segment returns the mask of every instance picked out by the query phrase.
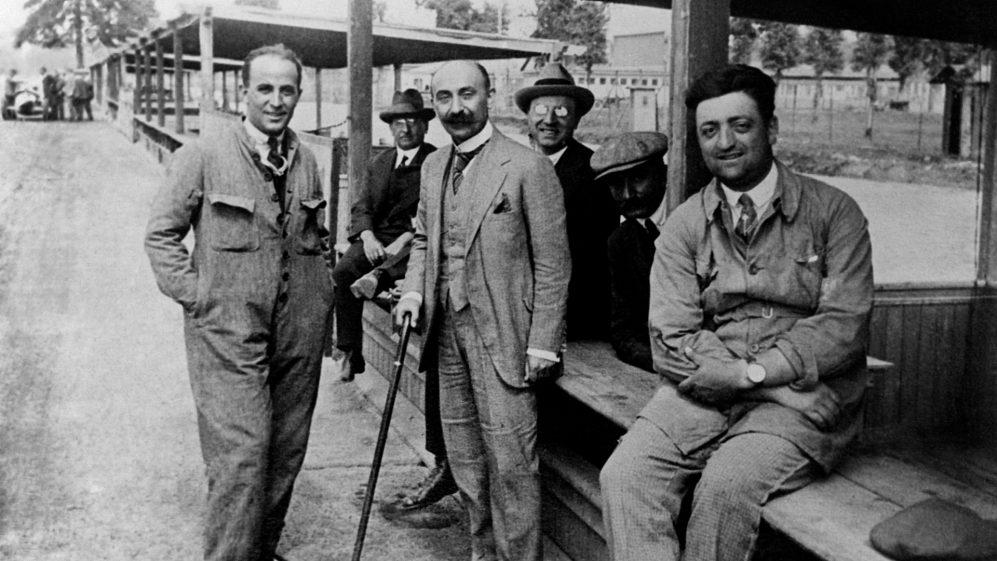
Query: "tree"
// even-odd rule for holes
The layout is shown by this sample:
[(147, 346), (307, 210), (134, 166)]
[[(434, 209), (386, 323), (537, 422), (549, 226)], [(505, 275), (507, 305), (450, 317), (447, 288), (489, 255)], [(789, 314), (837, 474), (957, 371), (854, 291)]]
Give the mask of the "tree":
[(867, 113), (867, 122), (865, 132), (866, 138), (872, 138), (873, 132), (873, 115), (877, 94), (877, 83), (876, 74), (878, 70), (887, 60), (892, 50), (892, 41), (889, 36), (870, 33), (858, 33), (855, 47), (852, 53), (851, 64), (852, 69), (858, 71), (864, 71), (866, 75), (868, 104)]
[(279, 0), (235, 0), (235, 5), (245, 6), (260, 7), (275, 10), (279, 10)]
[(744, 18), (732, 17), (730, 23), (730, 44), (729, 59), (731, 63), (749, 64), (751, 60), (751, 56), (756, 41), (759, 35), (757, 23), (750, 19)]
[(16, 49), (26, 43), (36, 44), (44, 48), (65, 48), (71, 44), (75, 46), (77, 68), (84, 68), (84, 42), (98, 42), (109, 48), (120, 45), (146, 27), (151, 19), (157, 17), (153, 0), (27, 0), (23, 7), (30, 12), (25, 23), (17, 32), (15, 39)]
[(899, 76), (901, 90), (912, 75), (925, 71), (934, 76), (946, 66), (961, 66), (959, 76), (964, 79), (969, 77), (979, 69), (979, 52), (974, 45), (947, 42), (936, 40), (893, 36), (893, 48), (887, 63)]
[(816, 94), (814, 98), (814, 112), (812, 117), (815, 122), (823, 95), (823, 84), (822, 79), (825, 74), (840, 72), (844, 66), (844, 59), (842, 51), (843, 36), (841, 31), (823, 28), (813, 28), (807, 36), (803, 43), (801, 57), (801, 62), (812, 65), (816, 81)]
[(762, 67), (774, 73), (774, 79), (777, 83), (781, 80), (783, 71), (799, 64), (801, 53), (798, 26), (791, 24), (770, 21), (761, 24), (760, 35), (761, 41), (760, 54)]
[(537, 27), (532, 36), (536, 38), (555, 39), (566, 43), (585, 46), (587, 51), (576, 58), (577, 62), (585, 68), (586, 75), (590, 77), (593, 64), (606, 62), (606, 42), (605, 29), (608, 19), (605, 3), (573, 0), (536, 0), (537, 10)]
[(481, 10), (474, 7), (470, 0), (425, 0), (416, 4), (436, 11), (436, 27), (490, 33), (504, 33), (508, 27), (508, 17), (501, 18), (500, 23), (499, 10), (494, 5), (486, 3)]

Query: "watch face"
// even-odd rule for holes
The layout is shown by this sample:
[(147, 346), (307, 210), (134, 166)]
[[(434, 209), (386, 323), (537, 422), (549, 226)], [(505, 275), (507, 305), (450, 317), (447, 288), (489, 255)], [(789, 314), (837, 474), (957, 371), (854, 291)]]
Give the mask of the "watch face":
[(757, 364), (749, 364), (747, 368), (747, 376), (749, 380), (753, 383), (758, 384), (764, 381), (766, 374), (765, 369), (761, 366)]

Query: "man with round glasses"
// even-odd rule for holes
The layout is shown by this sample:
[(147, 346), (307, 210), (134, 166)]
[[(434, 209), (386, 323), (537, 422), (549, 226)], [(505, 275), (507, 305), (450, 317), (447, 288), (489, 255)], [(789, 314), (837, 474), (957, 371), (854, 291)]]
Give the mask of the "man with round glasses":
[(606, 339), (609, 325), (609, 284), (607, 254), (607, 239), (619, 222), (615, 204), (606, 189), (596, 189), (589, 164), (593, 151), (573, 138), (580, 120), (594, 105), (594, 96), (590, 90), (576, 85), (572, 77), (560, 63), (550, 63), (542, 69), (534, 85), (517, 90), (514, 97), (517, 106), (526, 113), (532, 148), (548, 157), (555, 166), (555, 171), (564, 191), (568, 239), (573, 268), (569, 288), (567, 319), (568, 339)]

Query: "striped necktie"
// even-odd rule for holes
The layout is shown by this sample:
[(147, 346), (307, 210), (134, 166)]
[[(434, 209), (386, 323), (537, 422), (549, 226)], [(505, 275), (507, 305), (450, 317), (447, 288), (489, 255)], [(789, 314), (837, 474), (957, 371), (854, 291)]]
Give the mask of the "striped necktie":
[(746, 242), (750, 241), (751, 234), (757, 218), (757, 212), (753, 201), (749, 195), (745, 193), (739, 197), (738, 201), (741, 207), (741, 213), (737, 224), (734, 231)]
[(453, 194), (456, 195), (463, 180), (463, 171), (468, 166), (471, 161), (483, 148), (484, 144), (473, 150), (465, 152), (455, 151), (452, 166), (451, 177)]

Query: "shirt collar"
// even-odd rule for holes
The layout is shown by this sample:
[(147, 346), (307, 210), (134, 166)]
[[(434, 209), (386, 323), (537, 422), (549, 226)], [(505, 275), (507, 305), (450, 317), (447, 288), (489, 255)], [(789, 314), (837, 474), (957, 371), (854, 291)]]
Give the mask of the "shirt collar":
[[(263, 145), (268, 145), (269, 136), (255, 127), (249, 120), (244, 118), (243, 123), (245, 129), (250, 138), (256, 146)], [(280, 133), (277, 138), (279, 143), (283, 141), (286, 131), (286, 129)]]
[(472, 151), (481, 146), (490, 139), (494, 131), (494, 129), (490, 121), (486, 121), (484, 128), (476, 134), (456, 146), (457, 151), (462, 152), (467, 152)]
[[(786, 217), (791, 220), (795, 214), (799, 197), (799, 187), (795, 181), (791, 181), (791, 176), (778, 160), (773, 159), (773, 164), (765, 178), (754, 188), (748, 191), (756, 205), (760, 207), (759, 200), (764, 194), (767, 198), (762, 202), (766, 204), (781, 199), (781, 204), (777, 210), (781, 210)], [(703, 208), (708, 223), (713, 221), (718, 206), (724, 203), (735, 206), (741, 193), (736, 191), (732, 201), (728, 193), (729, 189), (722, 185), (719, 180), (715, 179), (701, 191), (702, 195)], [(771, 185), (766, 187), (756, 198), (756, 190), (771, 181)]]
[(547, 159), (548, 157), (555, 166), (566, 151), (568, 147), (567, 143), (563, 148), (552, 154), (546, 155)]
[(421, 146), (417, 146), (408, 150), (396, 149), (396, 156), (394, 166), (396, 169), (400, 164), (404, 158), (407, 158), (407, 165), (411, 165), (415, 158)]
[(747, 191), (736, 191), (718, 182), (729, 205), (733, 207), (739, 204), (739, 199), (742, 194), (746, 194), (750, 197), (756, 208), (761, 209), (766, 207), (772, 200), (775, 193), (778, 177), (777, 167), (773, 161), (769, 171), (765, 177), (755, 186)]

